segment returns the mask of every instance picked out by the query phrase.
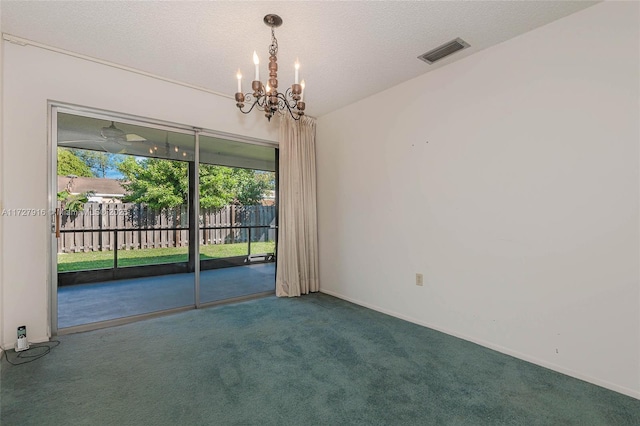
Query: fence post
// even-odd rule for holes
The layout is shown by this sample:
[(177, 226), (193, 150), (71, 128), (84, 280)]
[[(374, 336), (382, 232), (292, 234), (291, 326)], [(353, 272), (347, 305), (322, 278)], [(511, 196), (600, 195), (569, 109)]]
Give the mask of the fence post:
[(99, 247), (97, 251), (102, 251), (104, 250), (103, 243), (103, 234), (102, 236), (103, 220), (102, 215), (103, 205), (101, 202), (98, 206), (98, 225), (99, 229), (98, 236), (98, 247)]
[(116, 269), (118, 268), (118, 258), (117, 254), (118, 250), (118, 232), (116, 229), (114, 232), (114, 263), (113, 268)]

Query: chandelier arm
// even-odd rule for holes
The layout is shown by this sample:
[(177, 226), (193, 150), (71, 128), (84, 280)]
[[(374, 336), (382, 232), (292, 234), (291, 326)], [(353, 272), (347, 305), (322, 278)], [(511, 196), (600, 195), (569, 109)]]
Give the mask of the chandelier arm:
[(259, 96), (255, 97), (252, 93), (246, 93), (244, 102), (251, 105), (248, 110), (243, 109), (245, 106), (243, 102), (243, 107), (238, 107), (240, 111), (244, 114), (249, 114), (257, 105), (259, 111), (264, 109), (264, 103), (265, 96)]
[(279, 110), (284, 110), (284, 108), (288, 108), (290, 110), (295, 107), (293, 106), (295, 105), (291, 105), (287, 99), (285, 94), (281, 93), (278, 93), (278, 102)]
[(297, 100), (294, 96), (291, 87), (288, 87), (286, 90), (284, 95), (289, 107), (295, 109), (297, 106)]
[(280, 114), (284, 114), (284, 108), (286, 108), (289, 113), (294, 120), (300, 120), (301, 116), (295, 111), (290, 107), (289, 103), (285, 97), (282, 93), (278, 93), (278, 97), (279, 101), (278, 104), (279, 106), (278, 111)]
[(245, 111), (243, 108), (244, 108), (244, 104), (242, 107), (238, 107), (241, 113), (242, 112), (244, 114), (248, 114), (253, 110), (257, 103), (257, 100), (252, 103), (250, 108), (249, 109)]

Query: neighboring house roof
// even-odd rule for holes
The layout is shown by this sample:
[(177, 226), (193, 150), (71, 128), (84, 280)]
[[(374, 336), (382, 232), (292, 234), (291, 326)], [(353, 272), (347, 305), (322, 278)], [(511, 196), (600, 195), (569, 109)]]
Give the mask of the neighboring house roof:
[(100, 194), (112, 196), (124, 196), (127, 192), (119, 180), (106, 178), (75, 177), (63, 176), (58, 176), (58, 192), (68, 189), (71, 194), (78, 194), (93, 191), (96, 195)]

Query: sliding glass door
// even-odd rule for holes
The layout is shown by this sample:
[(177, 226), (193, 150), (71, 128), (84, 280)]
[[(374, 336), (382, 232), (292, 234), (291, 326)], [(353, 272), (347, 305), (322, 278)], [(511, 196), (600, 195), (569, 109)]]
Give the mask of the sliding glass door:
[(182, 127), (113, 117), (108, 114), (53, 106), (52, 122), (53, 166), (51, 189), (54, 218), (52, 225), (52, 330), (82, 330), (106, 326), (173, 310), (181, 310), (257, 294), (272, 293), (275, 287), (276, 177), (276, 148), (234, 141)]
[(276, 150), (272, 147), (242, 143), (200, 133), (199, 142), (199, 173), (200, 215), (199, 219), (200, 263), (200, 303), (210, 303), (274, 291), (275, 285), (275, 258), (276, 200), (275, 182), (276, 172)]
[(150, 127), (114, 120), (57, 112), (56, 183), (56, 202), (57, 328), (67, 328), (194, 305), (194, 262), (189, 263), (190, 224), (193, 220), (189, 176), (192, 171), (195, 146), (193, 133)]

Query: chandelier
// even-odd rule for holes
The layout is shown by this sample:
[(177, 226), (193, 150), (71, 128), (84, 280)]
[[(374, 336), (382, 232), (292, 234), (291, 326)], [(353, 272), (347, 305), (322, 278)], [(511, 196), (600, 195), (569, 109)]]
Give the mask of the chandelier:
[(276, 113), (283, 115), (288, 112), (294, 120), (299, 120), (304, 114), (305, 107), (304, 96), (305, 81), (299, 82), (299, 62), (295, 62), (295, 82), (283, 93), (278, 91), (278, 82), (277, 75), (278, 67), (277, 60), (278, 44), (275, 36), (274, 29), (282, 24), (282, 20), (278, 15), (269, 14), (264, 17), (264, 23), (271, 28), (271, 43), (269, 47), (269, 77), (265, 86), (259, 79), (259, 59), (256, 52), (252, 53), (255, 66), (255, 78), (252, 82), (252, 93), (242, 94), (242, 74), (238, 69), (237, 78), (238, 90), (235, 95), (236, 105), (242, 113), (248, 114), (255, 108), (264, 112), (268, 120)]

